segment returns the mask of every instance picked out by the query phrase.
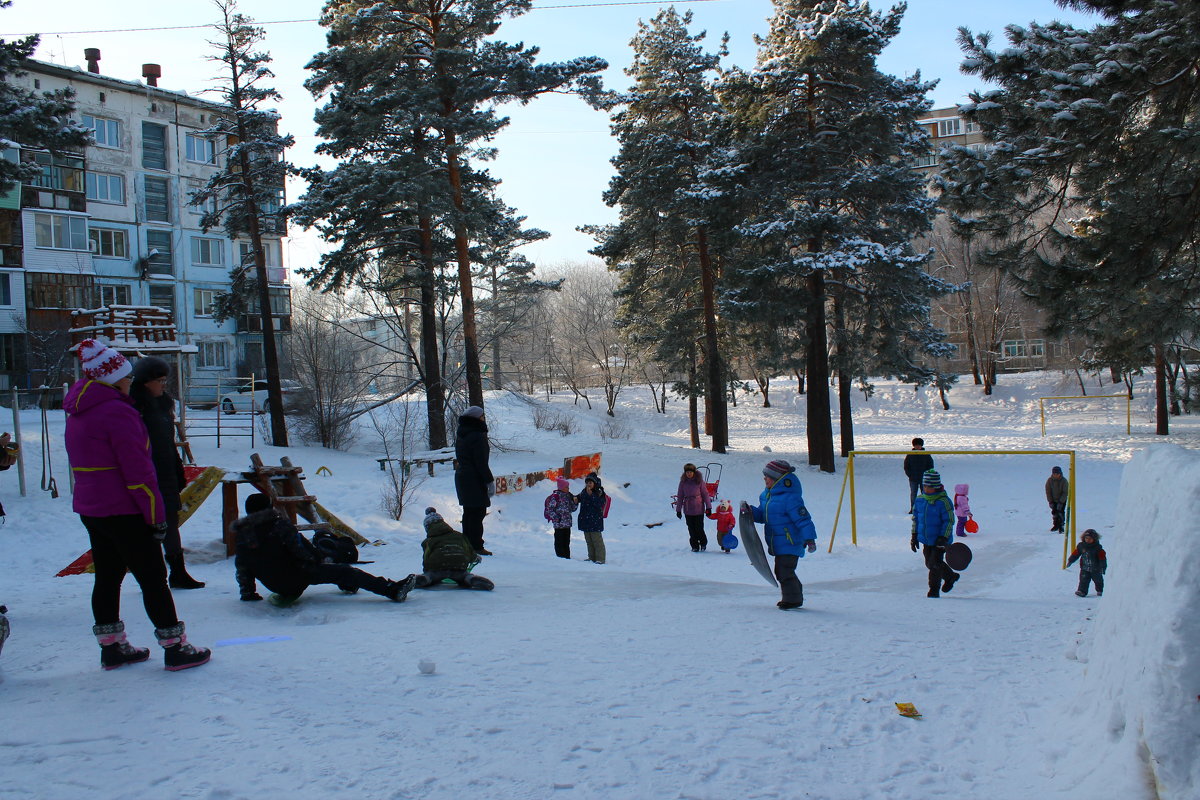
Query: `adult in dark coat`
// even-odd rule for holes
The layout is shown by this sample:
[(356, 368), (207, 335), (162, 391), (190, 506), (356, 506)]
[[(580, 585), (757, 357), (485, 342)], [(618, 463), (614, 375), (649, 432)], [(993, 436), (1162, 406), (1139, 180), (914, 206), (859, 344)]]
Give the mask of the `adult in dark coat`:
[(397, 582), (374, 575), (347, 564), (328, 563), (314, 545), (302, 535), (293, 523), (270, 505), (267, 495), (259, 493), (248, 496), (245, 502), (246, 516), (235, 521), (232, 526), (236, 539), (235, 572), (241, 599), (245, 601), (263, 600), (256, 590), (256, 581), (260, 582), (286, 602), (295, 601), (310, 585), (331, 584), (351, 593), (363, 589), (397, 602), (403, 602), (417, 580), (413, 574)]
[(916, 497), (921, 490), (922, 477), (926, 471), (934, 469), (934, 463), (931, 455), (924, 453), (924, 440), (919, 437), (912, 439), (912, 450), (921, 452), (908, 454), (904, 460), (903, 469), (909, 481), (910, 489), (910, 505), (908, 513), (911, 514)]
[(169, 363), (162, 358), (151, 356), (138, 359), (133, 366), (130, 396), (142, 418), (150, 437), (151, 455), (166, 513), (167, 531), (162, 543), (169, 571), (169, 586), (176, 589), (202, 589), (206, 584), (189, 575), (185, 566), (178, 519), (181, 504), (180, 493), (186, 483), (182, 462), (176, 446), (175, 400), (166, 389), (171, 370)]
[(462, 508), (462, 530), (478, 555), (493, 555), (484, 547), (483, 524), (495, 486), (489, 463), (488, 431), (482, 407), (471, 406), (461, 415), (455, 442), (456, 469), (455, 484), (458, 501)]

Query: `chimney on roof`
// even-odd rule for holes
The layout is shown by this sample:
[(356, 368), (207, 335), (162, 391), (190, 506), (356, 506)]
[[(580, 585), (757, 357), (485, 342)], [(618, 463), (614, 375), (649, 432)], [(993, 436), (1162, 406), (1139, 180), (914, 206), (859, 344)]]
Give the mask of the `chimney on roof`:
[(100, 73), (99, 63), (101, 56), (101, 51), (97, 48), (86, 48), (84, 52), (85, 58), (87, 62), (87, 71), (94, 73)]
[(142, 74), (149, 86), (157, 87), (159, 79), (162, 73), (160, 64), (142, 64)]

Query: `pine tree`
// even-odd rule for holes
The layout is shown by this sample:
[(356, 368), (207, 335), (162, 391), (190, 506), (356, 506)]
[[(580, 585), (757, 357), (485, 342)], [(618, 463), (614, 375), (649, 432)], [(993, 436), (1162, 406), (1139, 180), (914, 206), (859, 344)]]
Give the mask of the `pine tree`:
[(1008, 46), (993, 51), (990, 36), (961, 29), (960, 42), (966, 56), (963, 69), (1001, 87), (976, 94), (960, 109), (994, 147), (985, 153), (954, 148), (939, 184), (959, 230), (968, 235), (1007, 236), (988, 256), (1021, 282), (1024, 292), (1049, 313), (1048, 334), (1077, 333), (1090, 339), (1103, 360), (1120, 367), (1139, 367), (1149, 359), (1155, 363), (1158, 401), (1157, 433), (1168, 434), (1164, 377), (1166, 344), (1196, 329), (1200, 280), (1200, 73), (1195, 56), (1200, 47), (1200, 6), (1189, 0), (1063, 0), (1062, 5), (1099, 14), (1106, 21), (1086, 30), (1061, 23), (1007, 28)]
[[(487, 192), (472, 190), (472, 161), (490, 157), (486, 142), (508, 123), (495, 110), (504, 102), (527, 102), (548, 91), (578, 91), (590, 96), (600, 91), (594, 74), (608, 66), (599, 58), (581, 58), (570, 62), (536, 65), (537, 48), (506, 44), (493, 38), (504, 18), (522, 14), (530, 8), (530, 0), (476, 0), (448, 3), (430, 0), (327, 0), (320, 21), (329, 29), (327, 50), (312, 59), (310, 89), (331, 95), (323, 114), (353, 116), (339, 124), (354, 131), (355, 142), (370, 143), (368, 158), (401, 148), (410, 156), (407, 166), (395, 172), (362, 176), (368, 180), (437, 183), (435, 195), (415, 194), (436, 204), (423, 219), (448, 225), (457, 267), (468, 402), (483, 406), (471, 249), (481, 235), (478, 205)], [(406, 142), (403, 135), (371, 138), (372, 128), (406, 129), (412, 138)], [(346, 277), (335, 269), (326, 280), (345, 283)], [(408, 123), (400, 127), (385, 115), (398, 114)], [(341, 148), (333, 141), (330, 150)]]
[[(14, 85), (9, 81), (24, 74), (22, 68), (23, 62), (31, 57), (38, 45), (39, 37), (30, 36), (18, 41), (8, 42), (0, 39), (0, 154), (9, 149), (11, 141), (28, 148), (49, 150), (54, 153), (83, 148), (90, 140), (90, 131), (71, 118), (75, 108), (73, 101), (74, 93), (70, 88), (49, 92), (33, 92)], [(8, 193), (17, 184), (30, 181), (40, 174), (41, 168), (37, 164), (0, 158), (0, 194)], [(11, 0), (0, 0), (0, 9), (9, 8)]]
[(218, 37), (210, 43), (217, 54), (209, 58), (220, 65), (219, 94), (230, 112), (216, 116), (205, 135), (225, 145), (221, 170), (191, 196), (192, 205), (215, 204), (200, 220), (203, 231), (222, 225), (230, 237), (247, 236), (251, 241), (250, 262), (234, 266), (232, 291), (222, 297), (218, 315), (225, 316), (244, 311), (246, 299), (256, 293), (262, 334), (272, 441), (275, 446), (288, 447), (288, 435), (283, 406), (279, 358), (270, 302), (269, 279), (264, 253), (263, 232), (285, 230), (280, 215), (284, 181), (290, 169), (282, 154), (293, 144), (292, 136), (278, 134), (279, 113), (262, 107), (264, 103), (280, 101), (280, 94), (263, 83), (274, 76), (269, 67), (271, 57), (257, 49), (265, 38), (265, 30), (237, 11), (236, 0), (214, 0), (222, 19), (213, 26)]
[[(737, 147), (725, 172), (736, 175), (746, 216), (738, 230), (755, 241), (756, 256), (739, 262), (733, 296), (741, 307), (757, 304), (782, 323), (802, 309), (806, 326), (807, 430), (810, 463), (833, 472), (834, 460), (829, 385), (828, 305), (837, 299), (835, 364), (847, 375), (863, 373), (874, 363), (921, 381), (935, 376), (919, 367), (910, 354), (931, 344), (925, 318), (930, 298), (948, 287), (925, 274), (922, 257), (912, 254), (910, 240), (929, 226), (933, 206), (909, 165), (926, 144), (916, 120), (929, 108), (924, 93), (931, 87), (918, 78), (898, 79), (878, 71), (875, 58), (898, 32), (904, 4), (883, 15), (859, 0), (777, 0), (768, 35), (760, 40), (757, 67), (752, 71), (732, 70), (718, 91), (734, 119)], [(853, 422), (844, 415), (843, 428)]]
[[(612, 95), (606, 105), (613, 110), (612, 129), (622, 148), (613, 161), (617, 171), (604, 198), (610, 206), (620, 206), (622, 216), (593, 252), (618, 269), (636, 251), (643, 253), (654, 250), (656, 241), (671, 240), (675, 251), (668, 259), (680, 268), (667, 279), (676, 285), (699, 282), (699, 324), (684, 330), (702, 329), (704, 345), (704, 391), (713, 452), (726, 453), (728, 442), (728, 421), (724, 385), (726, 372), (719, 347), (717, 313), (717, 255), (710, 229), (716, 211), (713, 194), (702, 191), (702, 176), (711, 164), (711, 151), (719, 143), (720, 111), (712, 86), (725, 46), (716, 54), (704, 53), (701, 43), (706, 34), (690, 34), (691, 12), (680, 16), (672, 7), (660, 12), (650, 23), (639, 23), (639, 31), (631, 43), (634, 53), (633, 65), (625, 70), (636, 82), (628, 92)], [(646, 271), (622, 270), (626, 280), (645, 275)], [(661, 331), (675, 337), (677, 328), (662, 326)]]

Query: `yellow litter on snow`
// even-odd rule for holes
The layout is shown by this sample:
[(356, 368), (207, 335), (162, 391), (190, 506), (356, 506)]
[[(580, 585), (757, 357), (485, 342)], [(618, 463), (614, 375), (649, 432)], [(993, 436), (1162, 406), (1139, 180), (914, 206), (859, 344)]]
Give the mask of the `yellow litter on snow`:
[(900, 715), (912, 718), (919, 718), (923, 715), (920, 714), (912, 703), (903, 703), (897, 702), (895, 704)]

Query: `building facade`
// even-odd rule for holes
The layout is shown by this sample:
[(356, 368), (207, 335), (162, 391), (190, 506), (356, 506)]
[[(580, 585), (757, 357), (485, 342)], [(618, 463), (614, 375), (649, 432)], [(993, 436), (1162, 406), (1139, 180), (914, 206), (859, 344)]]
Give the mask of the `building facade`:
[[(36, 91), (74, 89), (77, 119), (92, 131), (94, 141), (81, 153), (56, 156), (14, 144), (0, 156), (40, 164), (42, 175), (0, 199), (0, 388), (35, 386), (60, 379), (72, 310), (111, 306), (156, 306), (172, 312), (180, 343), (194, 345), (195, 353), (184, 358), (182, 368), (198, 385), (263, 369), (261, 327), (256, 316), (216, 322), (211, 313), (216, 294), (230, 291), (232, 268), (254, 265), (250, 242), (230, 238), (223, 230), (201, 231), (200, 220), (205, 209), (191, 204), (190, 197), (218, 171), (225, 144), (204, 135), (215, 117), (229, 111), (226, 106), (157, 87), (157, 65), (146, 65), (144, 82), (122, 80), (98, 74), (98, 52), (89, 50), (89, 70), (26, 61), (26, 74), (12, 80)], [(282, 229), (266, 231), (264, 244), (277, 330), (290, 330), (290, 288), (282, 257)]]
[[(949, 372), (971, 372), (971, 336), (980, 366), (993, 365), (998, 372), (1009, 372), (1074, 367), (1081, 349), (1071, 340), (1050, 338), (1043, 333), (1044, 313), (1025, 298), (1013, 282), (995, 270), (976, 266), (977, 252), (972, 252), (971, 245), (953, 234), (945, 217), (939, 219), (929, 240), (921, 243), (934, 246), (935, 254), (929, 270), (956, 284), (970, 284), (969, 290), (937, 300), (931, 314), (932, 322), (947, 333), (947, 341), (955, 350), (953, 357), (939, 360), (939, 366)], [(951, 146), (964, 146), (984, 152), (991, 148), (975, 124), (961, 117), (956, 107), (931, 110), (919, 123), (928, 132), (930, 152), (912, 166), (931, 180), (940, 168), (940, 151)]]

